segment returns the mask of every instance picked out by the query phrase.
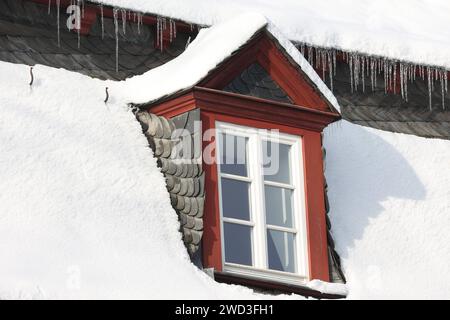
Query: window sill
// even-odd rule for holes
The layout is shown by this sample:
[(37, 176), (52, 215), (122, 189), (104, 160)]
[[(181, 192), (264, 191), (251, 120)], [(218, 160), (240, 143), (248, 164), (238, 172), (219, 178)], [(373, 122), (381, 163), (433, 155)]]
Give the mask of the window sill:
[(288, 284), (280, 282), (269, 280), (256, 279), (255, 277), (246, 276), (233, 274), (225, 271), (225, 272), (214, 271), (214, 278), (217, 282), (231, 284), (236, 284), (264, 290), (271, 290), (286, 294), (297, 294), (303, 296), (307, 298), (324, 299), (342, 299), (346, 296), (335, 294), (329, 294), (320, 292), (312, 289), (305, 286), (295, 284)]

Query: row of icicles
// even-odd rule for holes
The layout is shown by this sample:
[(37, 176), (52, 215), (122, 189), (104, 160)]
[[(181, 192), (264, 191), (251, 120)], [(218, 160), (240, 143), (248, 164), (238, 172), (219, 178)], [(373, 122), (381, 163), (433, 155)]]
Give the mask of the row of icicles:
[[(440, 85), (442, 102), (442, 108), (445, 109), (445, 95), (448, 94), (448, 71), (443, 68), (419, 65), (400, 61), (391, 60), (381, 57), (369, 56), (351, 52), (347, 52), (331, 49), (318, 48), (305, 44), (299, 44), (298, 48), (312, 66), (318, 70), (322, 70), (322, 80), (328, 75), (330, 88), (333, 92), (333, 78), (336, 74), (337, 58), (337, 54), (342, 54), (344, 62), (349, 65), (350, 73), (350, 85), (352, 93), (360, 89), (365, 93), (366, 87), (370, 85), (371, 90), (375, 91), (378, 76), (384, 77), (384, 83), (385, 93), (400, 91), (402, 98), (408, 102), (408, 83), (414, 81), (418, 77), (427, 82), (428, 87), (429, 105), (430, 110), (432, 110), (432, 95), (436, 86), (436, 80)], [(366, 83), (368, 77), (370, 83)], [(399, 81), (399, 88), (396, 86)]]
[[(124, 36), (126, 33), (126, 28), (127, 22), (137, 23), (138, 34), (141, 34), (141, 27), (143, 24), (143, 14), (139, 12), (135, 12), (120, 8), (113, 8), (113, 17), (115, 30), (116, 52), (116, 72), (119, 72), (119, 28), (121, 28)], [(157, 16), (157, 20), (156, 29), (157, 29), (156, 36), (157, 37), (156, 41), (161, 51), (163, 51), (164, 45), (164, 33), (168, 30), (170, 43), (177, 37), (177, 26), (175, 20)], [(60, 14), (61, 0), (48, 0), (48, 14), (51, 14), (51, 8), (53, 1), (56, 4), (58, 37), (58, 46), (60, 46)], [(75, 17), (79, 22), (85, 15), (85, 0), (71, 0), (70, 6), (76, 6), (81, 9), (74, 13), (80, 16)], [(104, 9), (102, 4), (98, 4), (100, 11), (101, 21), (102, 39), (104, 39), (105, 30), (104, 23)], [(78, 36), (78, 48), (80, 48), (80, 28), (76, 29)], [(191, 31), (194, 31), (194, 27), (191, 23)], [(122, 21), (122, 25), (118, 24), (120, 19)]]
[[(427, 82), (430, 111), (432, 107), (432, 95), (437, 80), (440, 84), (442, 101), (442, 108), (445, 109), (445, 96), (448, 92), (448, 71), (443, 68), (417, 65), (405, 62), (391, 60), (381, 57), (376, 57), (330, 49), (318, 48), (305, 44), (299, 44), (299, 49), (313, 67), (322, 70), (322, 80), (328, 71), (330, 88), (333, 92), (333, 78), (336, 74), (336, 58), (338, 53), (342, 53), (344, 60), (349, 66), (351, 92), (357, 91), (360, 87), (364, 93), (366, 89), (366, 78), (370, 78), (370, 87), (374, 92), (378, 76), (383, 75), (384, 81), (385, 93), (400, 90), (403, 99), (408, 102), (408, 82), (416, 81), (416, 76)], [(120, 8), (113, 8), (113, 16), (115, 29), (116, 51), (116, 71), (119, 72), (119, 27), (125, 36), (127, 22), (137, 23), (139, 35), (143, 21), (143, 14)], [(164, 33), (169, 27), (169, 41), (172, 42), (177, 35), (177, 26), (174, 20), (163, 17), (157, 17), (156, 33), (159, 49), (163, 50)], [(60, 0), (48, 0), (48, 11), (50, 15), (52, 2), (56, 2), (57, 10), (58, 46), (60, 46)], [(85, 0), (71, 0), (71, 5), (77, 5), (80, 9), (78, 20), (83, 18), (85, 14)], [(101, 19), (102, 38), (104, 38), (104, 15), (103, 5), (99, 4)], [(80, 31), (78, 27), (78, 47), (80, 47)], [(396, 88), (398, 79), (400, 88)], [(195, 28), (191, 23), (191, 31)], [(119, 26), (119, 20), (123, 22)]]

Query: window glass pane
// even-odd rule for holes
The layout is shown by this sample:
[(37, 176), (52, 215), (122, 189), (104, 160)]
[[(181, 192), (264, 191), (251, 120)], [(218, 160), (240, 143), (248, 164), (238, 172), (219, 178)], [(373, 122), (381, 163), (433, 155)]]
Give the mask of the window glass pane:
[(282, 188), (265, 185), (265, 197), (266, 219), (266, 224), (279, 226), (293, 228), (293, 190)]
[(269, 269), (287, 272), (295, 273), (296, 271), (295, 263), (294, 242), (294, 234), (290, 233), (272, 230), (267, 230), (268, 248), (268, 255)]
[(226, 134), (220, 134), (219, 137), (220, 152), (221, 156), (220, 163), (220, 169), (222, 173), (224, 173), (242, 176), (247, 176), (247, 148), (248, 138), (235, 136)]
[(223, 216), (229, 218), (233, 218), (243, 220), (250, 221), (249, 189), (250, 183), (226, 178), (222, 178), (221, 182), (222, 202)]
[(270, 181), (288, 184), (291, 184), (290, 153), (291, 146), (268, 141), (262, 141), (263, 151), (264, 178), (266, 181)]
[(233, 263), (252, 266), (252, 248), (251, 231), (251, 227), (236, 224), (228, 223), (224, 223), (225, 256), (225, 262)]

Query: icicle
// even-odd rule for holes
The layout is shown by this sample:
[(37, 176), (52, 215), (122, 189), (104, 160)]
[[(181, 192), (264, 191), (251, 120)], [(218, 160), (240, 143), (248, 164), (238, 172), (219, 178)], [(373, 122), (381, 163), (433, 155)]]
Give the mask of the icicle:
[(138, 13), (137, 16), (138, 32), (139, 35), (141, 32), (141, 26), (143, 23), (143, 17), (141, 13)]
[(186, 50), (189, 45), (191, 41), (191, 37), (190, 35), (185, 46), (185, 48)]
[(57, 37), (58, 47), (60, 47), (60, 42), (61, 44), (60, 37), (60, 0), (56, 0), (57, 10)]
[(354, 66), (353, 72), (354, 84), (354, 90), (357, 91), (358, 89), (359, 81), (360, 63), (358, 54), (352, 53), (352, 59)]
[(83, 0), (81, 0), (82, 12), (82, 18), (86, 17), (85, 16), (85, 1)]
[(336, 60), (336, 54), (337, 56), (336, 50), (333, 49), (332, 51), (333, 59), (333, 73), (335, 77), (336, 75), (336, 71), (337, 67)]
[(401, 95), (404, 100), (405, 95), (404, 94), (404, 64), (400, 62), (399, 65), (399, 69), (400, 89)]
[(372, 58), (370, 58), (370, 75), (371, 85), (372, 93), (375, 89), (375, 76), (376, 74), (374, 70), (375, 68), (375, 60)]
[(444, 81), (445, 93), (448, 93), (448, 74), (447, 70), (444, 70)]
[(445, 97), (444, 82), (443, 71), (439, 71), (439, 78), (441, 87), (441, 91), (442, 105), (443, 110), (445, 110)]
[(160, 40), (159, 41), (160, 36), (160, 19), (161, 18), (157, 17), (157, 27), (156, 25), (157, 30), (156, 34), (157, 40), (156, 38), (156, 42), (159, 46)]
[(388, 90), (391, 91), (392, 89), (392, 84), (393, 86), (392, 79), (392, 65), (390, 61), (388, 61)]
[(164, 18), (160, 18), (163, 20), (161, 20), (162, 22), (161, 27), (160, 44), (160, 48), (161, 52), (163, 51), (164, 41), (164, 31), (166, 28), (166, 19)]
[(322, 77), (323, 81), (325, 81), (326, 71), (325, 54), (326, 53), (325, 50), (321, 50), (320, 55), (320, 59), (321, 59), (320, 63), (322, 68)]
[(102, 39), (104, 39), (104, 30), (105, 32), (104, 25), (104, 10), (103, 5), (100, 5), (101, 19), (101, 25), (102, 35)]
[(126, 34), (126, 30), (127, 16), (127, 11), (125, 9), (121, 9), (122, 26), (124, 36)]
[(349, 60), (350, 76), (351, 92), (352, 94), (354, 90), (354, 82), (353, 77), (354, 79), (353, 70), (353, 55), (349, 55)]
[(318, 49), (314, 49), (315, 55), (315, 67), (318, 69), (320, 66), (320, 55), (319, 51), (321, 50)]
[(364, 57), (362, 57), (362, 79), (361, 77), (362, 81), (362, 88), (364, 94), (365, 91), (365, 77), (366, 75), (365, 70), (366, 58)]
[[(404, 91), (405, 101), (408, 102), (408, 75), (405, 80), (404, 78), (404, 89), (403, 89)], [(411, 65), (410, 66), (409, 64), (407, 68), (410, 70), (412, 70)], [(411, 79), (411, 76), (409, 76), (409, 79)]]
[[(81, 14), (80, 10), (76, 10), (77, 14), (76, 12), (77, 30), (77, 41), (78, 49), (80, 49), (81, 45)], [(76, 0), (77, 1), (77, 5), (79, 8), (82, 0)], [(80, 21), (80, 23), (77, 22)]]
[(116, 50), (116, 72), (120, 71), (119, 70), (119, 34), (118, 15), (118, 10), (120, 9), (114, 8), (113, 10), (113, 14), (115, 29)]
[(332, 61), (333, 52), (334, 50), (330, 51), (332, 52), (328, 51), (327, 53), (328, 63), (329, 72), (330, 82), (330, 88), (332, 92), (334, 91), (333, 84), (333, 59)]
[(397, 65), (394, 61), (393, 66), (393, 90), (395, 94), (397, 91)]
[(302, 43), (301, 42), (300, 47), (299, 49), (302, 55), (305, 56), (305, 45), (306, 44)]
[(159, 44), (161, 52), (162, 50), (163, 52), (164, 38), (164, 31), (167, 28), (166, 19), (162, 17), (158, 17), (157, 20), (157, 43)]
[(48, 15), (50, 15), (51, 11), (51, 6), (52, 0), (48, 0)]
[(311, 65), (312, 67), (313, 65), (313, 48), (310, 46), (308, 46), (308, 61)]
[(173, 21), (173, 37), (176, 38), (177, 36), (177, 26), (175, 21)]
[(431, 111), (432, 109), (432, 77), (431, 68), (429, 67), (427, 67), (427, 79), (428, 87), (429, 103), (429, 107)]

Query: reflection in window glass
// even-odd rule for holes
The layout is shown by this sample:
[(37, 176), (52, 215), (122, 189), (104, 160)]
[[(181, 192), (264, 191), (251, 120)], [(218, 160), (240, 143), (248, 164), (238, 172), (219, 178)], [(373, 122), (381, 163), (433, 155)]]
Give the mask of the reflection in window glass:
[(251, 231), (251, 227), (247, 226), (229, 223), (224, 223), (225, 254), (225, 260), (226, 262), (252, 266), (252, 248)]
[(293, 191), (289, 189), (282, 188), (265, 185), (265, 198), (266, 218), (266, 222), (268, 225), (272, 225), (291, 228), (293, 227)]
[(224, 178), (221, 179), (222, 203), (223, 216), (229, 218), (233, 218), (243, 220), (250, 221), (249, 193), (249, 188), (250, 184), (246, 182)]
[(269, 269), (287, 272), (295, 273), (296, 271), (295, 263), (294, 244), (294, 235), (290, 233), (272, 230), (267, 230), (268, 253), (268, 257)]
[(290, 155), (290, 146), (285, 144), (281, 144), (273, 142), (267, 141), (262, 141), (263, 150), (263, 154), (264, 176), (265, 181), (270, 181), (288, 184), (292, 183), (291, 182)]
[(220, 169), (222, 173), (231, 174), (241, 176), (247, 176), (247, 146), (248, 138), (244, 137), (235, 136), (227, 134), (220, 134), (219, 137), (220, 152), (221, 156), (220, 163)]

